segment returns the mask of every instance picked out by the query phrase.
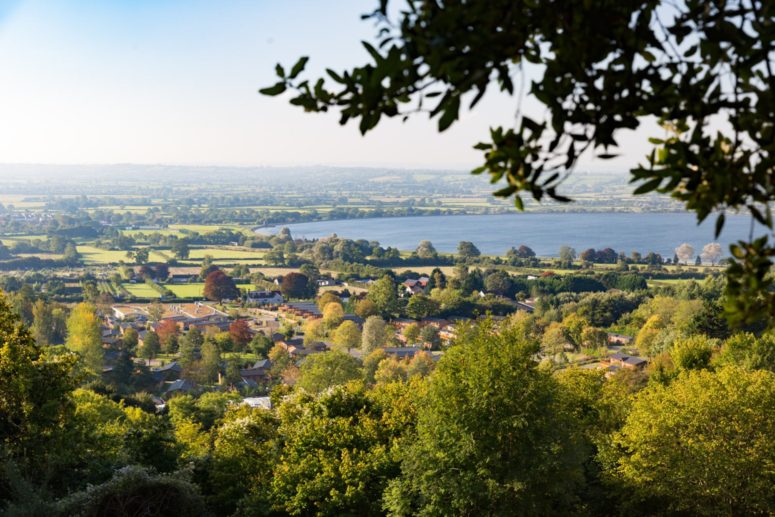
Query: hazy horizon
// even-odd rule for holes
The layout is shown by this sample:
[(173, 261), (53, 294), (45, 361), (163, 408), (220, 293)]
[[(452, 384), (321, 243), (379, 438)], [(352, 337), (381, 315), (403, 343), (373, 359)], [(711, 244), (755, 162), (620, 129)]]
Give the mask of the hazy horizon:
[[(310, 115), (284, 101), (258, 95), (257, 90), (274, 82), (275, 63), (292, 64), (300, 55), (310, 55), (309, 71), (315, 76), (327, 67), (338, 69), (365, 62), (367, 55), (359, 43), (376, 35), (372, 24), (359, 18), (378, 4), (348, 0), (332, 6), (313, 1), (212, 3), (173, 1), (93, 4), (81, 0), (60, 4), (39, 0), (0, 1), (0, 113), (0, 162), (24, 164), (69, 164), (78, 165), (131, 164), (199, 166), (326, 166), (452, 169), (469, 170), (479, 164), (482, 155), (471, 147), (487, 137), (490, 125), (512, 125), (518, 100), (491, 90), (474, 112), (461, 113), (461, 121), (441, 135), (436, 130), (436, 124), (421, 116), (406, 123), (391, 119), (363, 138), (355, 125), (339, 126), (337, 113)], [(652, 124), (649, 129), (621, 134), (622, 158), (610, 161), (583, 161), (580, 167), (595, 170), (625, 170), (647, 155), (646, 136), (654, 133)], [(536, 103), (527, 97), (522, 108), (532, 115)]]

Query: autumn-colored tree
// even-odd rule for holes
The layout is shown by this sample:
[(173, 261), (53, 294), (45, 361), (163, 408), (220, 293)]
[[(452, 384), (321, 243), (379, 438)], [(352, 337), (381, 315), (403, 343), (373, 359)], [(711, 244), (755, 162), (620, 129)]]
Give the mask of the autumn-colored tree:
[(156, 326), (156, 332), (159, 336), (159, 341), (161, 341), (162, 345), (169, 340), (177, 337), (179, 331), (177, 322), (174, 320), (164, 320)]
[(253, 336), (247, 321), (243, 319), (239, 319), (232, 322), (229, 327), (229, 334), (233, 343), (235, 348), (239, 351), (243, 350), (248, 343), (252, 340)]
[(86, 368), (94, 374), (98, 374), (102, 372), (104, 357), (102, 346), (102, 340), (101, 325), (94, 306), (88, 303), (82, 302), (74, 307), (67, 321), (67, 330), (68, 334), (66, 342), (67, 348), (79, 354)]
[(326, 291), (318, 298), (317, 303), (318, 308), (322, 313), (325, 309), (329, 303), (336, 303), (341, 304), (342, 302), (339, 296), (329, 291)]
[(280, 285), (280, 289), (283, 295), (288, 298), (308, 298), (314, 296), (315, 292), (315, 286), (311, 283), (306, 275), (300, 273), (292, 272), (283, 276)]
[(232, 300), (240, 298), (240, 292), (233, 280), (233, 279), (220, 270), (216, 270), (209, 273), (205, 279), (204, 296), (208, 299), (214, 301), (219, 301), (227, 299)]
[(324, 308), (322, 321), (326, 328), (330, 329), (338, 326), (342, 322), (344, 315), (344, 311), (342, 305), (338, 303), (329, 303)]
[(370, 316), (377, 315), (378, 311), (376, 305), (371, 300), (367, 299), (363, 299), (358, 301), (355, 305), (355, 314), (364, 319), (368, 318)]

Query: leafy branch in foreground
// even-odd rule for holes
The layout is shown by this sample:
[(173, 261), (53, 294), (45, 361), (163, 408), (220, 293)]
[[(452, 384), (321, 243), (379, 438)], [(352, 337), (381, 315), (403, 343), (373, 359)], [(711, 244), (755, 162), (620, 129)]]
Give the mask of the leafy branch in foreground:
[[(473, 109), (491, 86), (519, 98), (526, 92), (515, 86), (531, 72), (530, 95), (546, 107), (544, 120), (534, 120), (519, 112), (513, 128), (492, 128), (489, 141), (475, 146), (484, 153), (484, 164), (472, 172), (490, 174), (492, 183), (506, 183), (494, 195), (514, 198), (517, 208), (523, 209), (522, 191), (539, 200), (570, 201), (556, 191), (586, 151), (604, 159), (614, 157), (621, 131), (637, 129), (647, 116), (659, 120), (669, 137), (649, 139), (654, 147), (644, 164), (630, 170), (637, 195), (656, 191), (679, 199), (702, 220), (717, 212), (716, 234), (722, 231), (726, 211), (745, 211), (770, 234), (773, 230), (772, 203), (775, 198), (775, 124), (775, 3), (752, 0), (690, 0), (678, 4), (662, 0), (573, 0), (540, 2), (504, 0), (446, 1), (408, 0), (394, 21), (388, 14), (388, 0), (382, 0), (377, 10), (363, 17), (376, 21), (379, 31), (376, 45), (362, 42), (370, 57), (368, 64), (340, 72), (327, 70), (327, 77), (313, 81), (300, 78), (308, 59), (303, 57), (288, 71), (277, 65), (278, 83), (260, 91), (268, 96), (294, 91), (291, 103), (311, 112), (339, 111), (341, 124), (358, 119), (362, 134), (376, 127), (383, 117), (407, 117), (426, 112), (443, 132), (458, 119), (461, 108)], [(767, 239), (737, 243), (732, 251), (734, 265), (730, 270), (729, 309), (737, 321), (750, 321), (772, 315), (775, 297), (772, 287), (773, 244)]]

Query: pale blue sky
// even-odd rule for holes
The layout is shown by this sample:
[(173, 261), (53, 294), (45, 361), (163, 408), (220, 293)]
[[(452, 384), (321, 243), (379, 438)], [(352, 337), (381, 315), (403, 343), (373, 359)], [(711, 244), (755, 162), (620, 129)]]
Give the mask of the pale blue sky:
[[(366, 59), (358, 41), (374, 36), (373, 26), (360, 20), (361, 13), (373, 9), (377, 1), (261, 0), (246, 1), (148, 0), (103, 1), (99, 0), (0, 0), (0, 163), (141, 163), (257, 165), (307, 165), (311, 164), (457, 168), (474, 167), (480, 156), (470, 148), (495, 124), (510, 124), (516, 107), (516, 100), (490, 94), (474, 113), (464, 115), (462, 122), (441, 136), (425, 117), (405, 124), (392, 120), (362, 139), (355, 126), (339, 127), (336, 115), (309, 115), (281, 100), (262, 97), (256, 90), (272, 83), (275, 62), (292, 64), (299, 55), (310, 54), (310, 69), (341, 68)], [(622, 140), (630, 145), (623, 160), (590, 164), (594, 168), (624, 168), (644, 155), (647, 149), (635, 138)]]

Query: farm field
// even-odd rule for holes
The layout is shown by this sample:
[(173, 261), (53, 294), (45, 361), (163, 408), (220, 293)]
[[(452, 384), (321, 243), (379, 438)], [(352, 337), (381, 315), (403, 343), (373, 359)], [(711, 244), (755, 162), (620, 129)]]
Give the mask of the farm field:
[[(123, 262), (131, 263), (132, 261), (127, 256), (127, 252), (122, 250), (105, 250), (89, 245), (77, 245), (77, 252), (82, 256), (86, 264), (107, 264)], [(170, 257), (164, 252), (152, 250), (149, 255), (149, 262), (167, 262)]]
[(144, 283), (139, 283), (135, 284), (129, 283), (124, 283), (123, 286), (131, 295), (140, 298), (160, 298), (160, 294), (150, 286)]
[(226, 259), (249, 260), (256, 260), (260, 261), (266, 252), (262, 250), (251, 251), (240, 249), (227, 248), (195, 248), (190, 250), (189, 259), (199, 260), (203, 259), (206, 255), (210, 255), (213, 259), (220, 260)]

